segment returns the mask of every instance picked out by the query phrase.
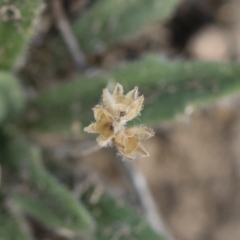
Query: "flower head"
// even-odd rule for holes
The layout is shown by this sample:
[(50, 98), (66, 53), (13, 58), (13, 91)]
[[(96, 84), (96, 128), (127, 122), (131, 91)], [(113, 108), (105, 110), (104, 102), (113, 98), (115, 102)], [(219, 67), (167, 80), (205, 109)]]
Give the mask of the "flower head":
[(124, 124), (139, 115), (143, 105), (144, 97), (142, 96), (138, 97), (138, 88), (136, 87), (125, 95), (123, 93), (123, 89), (122, 85), (118, 84), (117, 84), (113, 92), (113, 94), (110, 94), (107, 88), (103, 90), (103, 94), (102, 98), (103, 100), (103, 104), (106, 109), (116, 120), (122, 122), (120, 123)]
[(91, 124), (87, 127), (84, 128), (84, 131), (91, 133), (98, 133), (100, 134), (97, 139), (98, 144), (102, 147), (110, 144), (114, 133), (114, 128), (113, 130), (112, 124), (114, 120), (112, 117), (106, 110), (99, 106), (95, 106), (93, 109), (94, 113), (94, 117), (96, 121), (96, 122)]
[(145, 157), (149, 156), (148, 152), (145, 150), (140, 141), (143, 140), (150, 138), (154, 136), (154, 132), (153, 130), (146, 127), (138, 126), (134, 126), (136, 127), (129, 128), (120, 133), (114, 137), (114, 142), (118, 149), (120, 154), (127, 158), (128, 159), (132, 159), (132, 160), (138, 157), (142, 158)]
[(99, 135), (96, 140), (101, 147), (110, 146), (113, 142), (121, 155), (125, 158), (130, 159), (134, 159), (138, 157), (144, 157), (149, 156), (148, 152), (142, 147), (141, 141), (149, 138), (153, 136), (154, 134), (153, 130), (143, 126), (136, 126), (129, 128), (125, 128), (125, 124), (140, 114), (144, 100), (143, 96), (138, 97), (138, 88), (136, 87), (131, 91), (124, 95), (122, 85), (117, 84), (112, 94), (109, 93), (108, 89), (104, 89), (102, 99), (102, 105), (96, 105), (93, 109), (96, 122), (91, 124), (87, 127), (84, 128), (84, 131), (91, 133), (98, 133)]

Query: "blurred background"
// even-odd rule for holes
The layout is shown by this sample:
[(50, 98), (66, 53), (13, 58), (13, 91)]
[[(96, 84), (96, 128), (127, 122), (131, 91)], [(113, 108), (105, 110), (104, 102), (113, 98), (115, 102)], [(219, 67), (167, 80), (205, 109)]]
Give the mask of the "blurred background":
[[(240, 1), (235, 0), (52, 0), (0, 0), (0, 240), (148, 240), (240, 240), (240, 235), (240, 25)], [(101, 149), (97, 146), (94, 135), (84, 133), (83, 128), (95, 120), (91, 109), (101, 101), (102, 89), (108, 87), (111, 92), (118, 81), (127, 92), (137, 86), (145, 98), (144, 108), (140, 116), (128, 126), (145, 124), (155, 130), (155, 137), (143, 143), (151, 156), (133, 161), (124, 161), (117, 155), (114, 147)]]

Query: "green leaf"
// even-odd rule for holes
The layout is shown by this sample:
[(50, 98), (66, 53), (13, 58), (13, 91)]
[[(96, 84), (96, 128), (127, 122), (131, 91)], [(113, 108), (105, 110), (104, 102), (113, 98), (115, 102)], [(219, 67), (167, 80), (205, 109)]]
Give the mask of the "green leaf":
[(130, 239), (143, 240), (149, 239), (154, 240), (164, 240), (165, 238), (158, 235), (146, 222), (143, 217), (136, 213), (134, 210), (104, 193), (97, 202), (93, 204), (89, 199), (92, 193), (87, 193), (84, 199), (85, 204), (88, 208), (90, 212), (92, 212), (95, 217), (97, 225), (96, 239), (101, 240), (111, 239), (128, 240)]
[(17, 115), (23, 107), (24, 103), (24, 99), (22, 90), (20, 86), (20, 85), (12, 74), (4, 72), (0, 72), (0, 126), (8, 120), (9, 120)]
[[(102, 0), (94, 2), (82, 15), (81, 14), (78, 20), (73, 23), (73, 32), (76, 37), (82, 51), (87, 54), (101, 51), (111, 44), (121, 42), (126, 36), (134, 34), (146, 26), (151, 24), (156, 21), (163, 21), (170, 16), (179, 0), (124, 0)], [(34, 87), (36, 82), (43, 82), (47, 79), (55, 78), (57, 76), (62, 76), (72, 68), (73, 62), (65, 43), (60, 35), (48, 37), (45, 47), (39, 50), (39, 47), (33, 45), (28, 53), (28, 62), (19, 70), (19, 74), (25, 83), (27, 84), (31, 83)], [(36, 68), (38, 72), (36, 75)]]
[(39, 152), (36, 148), (29, 149), (24, 143), (17, 142), (11, 143), (9, 150), (9, 161), (13, 161), (13, 162), (21, 172), (24, 172), (28, 178), (29, 189), (25, 191), (17, 193), (12, 196), (14, 202), (18, 208), (41, 222), (51, 229), (60, 230), (64, 229), (73, 234), (79, 236), (89, 235), (93, 232), (95, 225), (92, 217), (86, 209), (84, 205), (72, 196), (70, 192), (59, 182), (52, 176), (47, 171), (42, 164)]
[(131, 33), (136, 32), (143, 28), (143, 27), (156, 21), (161, 21), (170, 16), (179, 0), (147, 0), (149, 1), (141, 0), (101, 0), (94, 5), (89, 11), (74, 24), (74, 31), (77, 36), (80, 45), (85, 51), (90, 52), (98, 51), (99, 45), (106, 45), (118, 42), (125, 36)]
[[(0, 60), (0, 69), (8, 70), (11, 69), (13, 64), (16, 60), (16, 58), (26, 45), (30, 38), (32, 34), (31, 29), (33, 22), (33, 18), (36, 14), (39, 6), (42, 0), (13, 0), (10, 4), (2, 3), (5, 1), (0, 0), (0, 9), (4, 9), (2, 8), (9, 9), (5, 11), (5, 20), (0, 21), (0, 51), (1, 55)], [(10, 5), (12, 7), (7, 7)]]
[(0, 202), (0, 240), (29, 240), (22, 231), (19, 226), (18, 222), (13, 218), (9, 212), (7, 212), (5, 208), (3, 208), (2, 204), (4, 203)]
[[(134, 210), (104, 193), (94, 204), (90, 200), (92, 192), (88, 191), (80, 202), (72, 197), (69, 191), (64, 188), (55, 178), (48, 173), (42, 165), (38, 150), (34, 148), (30, 148), (25, 145), (24, 141), (19, 142), (19, 140), (11, 142), (7, 150), (9, 151), (8, 160), (17, 165), (17, 172), (15, 169), (15, 175), (24, 173), (26, 184), (24, 188), (17, 188), (18, 192), (14, 192), (9, 196), (12, 202), (21, 212), (30, 216), (36, 219), (50, 229), (64, 233), (68, 236), (85, 237), (88, 239), (95, 239), (99, 240), (112, 239), (116, 238), (120, 240), (136, 239), (140, 240), (144, 240), (148, 238), (152, 240), (162, 240), (166, 239), (157, 234), (146, 222), (143, 217)], [(21, 233), (15, 230), (16, 238), (22, 240)], [(14, 227), (10, 229), (6, 227), (6, 234), (14, 229)], [(0, 224), (2, 215), (8, 221), (4, 214), (0, 212)], [(4, 192), (8, 194), (6, 186)]]
[(145, 98), (144, 108), (141, 115), (138, 119), (133, 121), (134, 124), (158, 124), (160, 121), (174, 118), (178, 114), (183, 112), (188, 104), (196, 103), (201, 104), (214, 100), (228, 94), (238, 91), (240, 88), (240, 71), (239, 64), (233, 63), (216, 63), (169, 61), (164, 61), (154, 56), (149, 56), (141, 61), (129, 64), (122, 68), (99, 77), (87, 78), (78, 78), (64, 85), (58, 86), (54, 89), (44, 93), (35, 101), (31, 105), (30, 110), (36, 111), (39, 117), (34, 121), (25, 121), (25, 125), (29, 130), (46, 131), (64, 133), (69, 133), (73, 123), (77, 121), (81, 123), (83, 127), (94, 120), (92, 111), (91, 109), (101, 100), (102, 89), (106, 87), (108, 81), (113, 79), (123, 85), (126, 91), (127, 91), (138, 85), (140, 93), (144, 94)]

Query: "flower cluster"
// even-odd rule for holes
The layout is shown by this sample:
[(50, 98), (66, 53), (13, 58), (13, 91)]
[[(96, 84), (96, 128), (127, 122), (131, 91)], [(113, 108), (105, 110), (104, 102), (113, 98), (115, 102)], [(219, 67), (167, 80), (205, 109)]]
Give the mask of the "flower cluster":
[(84, 131), (91, 133), (98, 133), (99, 135), (96, 140), (100, 147), (105, 147), (114, 144), (117, 148), (119, 152), (124, 158), (129, 159), (135, 159), (139, 157), (144, 157), (149, 156), (148, 152), (144, 149), (141, 143), (141, 140), (144, 140), (154, 136), (153, 130), (143, 126), (136, 126), (128, 128), (125, 128), (125, 124), (139, 115), (143, 105), (144, 97), (138, 95), (138, 88), (136, 87), (131, 91), (124, 95), (123, 87), (119, 84), (117, 84), (112, 94), (111, 95), (107, 88), (103, 90), (102, 100), (102, 104), (97, 105), (93, 108), (94, 116), (96, 122), (91, 124), (87, 127), (84, 128)]

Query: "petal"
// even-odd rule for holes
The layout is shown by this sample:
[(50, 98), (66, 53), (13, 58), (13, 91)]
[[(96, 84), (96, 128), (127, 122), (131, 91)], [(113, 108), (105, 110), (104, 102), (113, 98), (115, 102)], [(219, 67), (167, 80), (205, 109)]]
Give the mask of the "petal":
[(126, 147), (125, 143), (125, 139), (123, 134), (121, 133), (117, 134), (114, 138), (114, 144), (119, 148), (125, 148)]
[(128, 92), (125, 96), (131, 98), (133, 100), (135, 100), (137, 98), (138, 94), (138, 87), (135, 87), (134, 89)]
[(149, 156), (149, 153), (144, 149), (142, 145), (139, 145), (137, 149), (135, 149), (135, 151), (131, 154), (133, 154), (137, 157), (142, 157), (140, 158), (147, 157)]
[(103, 147), (107, 147), (107, 146), (111, 145), (112, 141), (112, 140), (111, 136), (110, 138), (107, 138), (101, 135), (99, 135), (96, 139), (97, 142), (99, 146)]
[(128, 107), (124, 104), (119, 103), (115, 105), (114, 112), (115, 119), (118, 119), (122, 117), (125, 117)]
[(119, 151), (122, 155), (123, 157), (128, 159), (133, 160), (137, 158), (139, 158), (148, 157), (149, 155), (147, 151), (140, 145), (133, 151), (134, 152), (128, 153), (123, 149), (119, 149)]
[(144, 97), (142, 96), (140, 97), (136, 100), (129, 106), (129, 110), (126, 115), (125, 119), (128, 121), (133, 119), (134, 118), (139, 114), (142, 109), (143, 101), (144, 101)]
[(105, 110), (104, 111), (99, 117), (98, 121), (105, 122), (111, 125), (112, 125), (112, 124), (114, 120), (112, 116)]
[(94, 117), (96, 121), (98, 121), (101, 115), (104, 111), (104, 110), (101, 106), (97, 105), (92, 109), (94, 113)]
[(112, 124), (105, 120), (105, 119), (101, 119), (95, 123), (95, 130), (103, 136), (107, 138), (111, 137), (114, 133), (114, 130)]
[(97, 122), (100, 119), (110, 122), (114, 121), (113, 120), (113, 117), (111, 115), (107, 110), (102, 107), (98, 105), (93, 108), (94, 113), (94, 117)]
[(114, 97), (116, 103), (120, 103), (128, 106), (129, 105), (134, 101), (129, 97), (119, 95), (119, 96)]
[(138, 138), (135, 136), (131, 137), (127, 137), (125, 140), (125, 146), (124, 150), (126, 153), (130, 153), (134, 151), (138, 146), (140, 144)]
[(125, 130), (125, 134), (128, 136), (130, 136), (137, 135), (139, 140), (144, 140), (150, 138), (154, 136), (154, 131), (152, 129), (142, 126), (136, 126), (129, 128)]
[(114, 106), (115, 102), (113, 96), (110, 94), (108, 89), (106, 87), (103, 91), (103, 92), (102, 98), (103, 104), (108, 111), (112, 114), (114, 113)]
[(123, 91), (124, 93), (122, 85), (118, 83), (117, 84), (114, 90), (113, 95), (115, 97), (121, 95), (123, 95)]
[(95, 123), (93, 123), (83, 129), (85, 132), (92, 133), (97, 133), (96, 129), (95, 128)]
[(119, 112), (118, 113), (121, 111), (126, 111), (128, 107), (124, 104), (119, 103), (115, 105), (115, 112)]
[(113, 117), (104, 109), (100, 106), (96, 106), (93, 108), (94, 114), (94, 116), (97, 121), (94, 126), (94, 130), (99, 133), (105, 137), (109, 137), (113, 134), (114, 130), (112, 126), (113, 121)]

